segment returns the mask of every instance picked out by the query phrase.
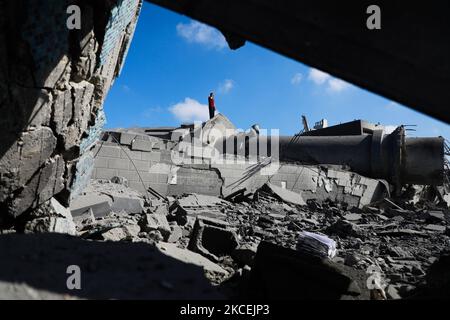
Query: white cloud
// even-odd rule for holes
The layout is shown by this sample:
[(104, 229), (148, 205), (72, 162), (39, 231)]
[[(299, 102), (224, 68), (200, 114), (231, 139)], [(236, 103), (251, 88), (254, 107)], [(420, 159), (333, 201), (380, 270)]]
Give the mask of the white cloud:
[(308, 79), (313, 82), (317, 85), (321, 86), (322, 85), (327, 85), (327, 91), (333, 93), (338, 93), (346, 90), (350, 88), (352, 85), (340, 79), (332, 77), (330, 74), (324, 72), (314, 68), (311, 68), (309, 74)]
[(169, 108), (169, 110), (179, 121), (184, 122), (189, 122), (206, 121), (209, 119), (209, 115), (208, 106), (200, 103), (196, 100), (191, 98), (185, 98), (185, 100), (174, 105)]
[(296, 73), (291, 80), (291, 83), (292, 85), (296, 85), (300, 84), (303, 78), (303, 75), (300, 73)]
[(323, 84), (331, 78), (331, 76), (327, 73), (321, 71), (317, 69), (311, 68), (310, 71), (309, 76), (308, 78), (316, 84), (318, 85), (322, 85)]
[(187, 41), (191, 43), (195, 43), (203, 45), (211, 49), (217, 49), (219, 50), (225, 48), (227, 45), (226, 39), (224, 37), (219, 31), (211, 27), (196, 21), (192, 21), (186, 24), (180, 23), (176, 26), (177, 31), (178, 35)]
[(345, 90), (349, 88), (350, 86), (350, 84), (342, 80), (335, 78), (331, 78), (328, 82), (328, 90), (332, 92), (340, 92)]
[(230, 92), (234, 87), (235, 84), (233, 80), (229, 79), (227, 79), (221, 83), (218, 88), (218, 93), (222, 94), (226, 94)]
[(384, 107), (388, 110), (394, 110), (398, 109), (400, 105), (397, 103), (392, 101), (390, 102)]
[(394, 125), (385, 125), (384, 128), (385, 134), (390, 134), (396, 130), (398, 126)]

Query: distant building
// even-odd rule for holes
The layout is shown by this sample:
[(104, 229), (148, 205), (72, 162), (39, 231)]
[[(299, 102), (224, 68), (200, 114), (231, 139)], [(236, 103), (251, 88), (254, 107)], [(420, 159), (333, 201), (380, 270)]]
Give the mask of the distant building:
[(315, 130), (327, 128), (328, 126), (328, 121), (327, 119), (323, 119), (320, 121), (315, 123), (314, 128)]

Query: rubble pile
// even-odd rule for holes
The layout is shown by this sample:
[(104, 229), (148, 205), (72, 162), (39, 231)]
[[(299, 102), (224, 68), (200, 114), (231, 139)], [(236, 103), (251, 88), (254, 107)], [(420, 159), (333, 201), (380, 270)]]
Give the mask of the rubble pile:
[[(240, 197), (229, 201), (216, 197), (197, 194), (187, 194), (176, 197), (159, 198), (152, 195), (145, 197), (127, 187), (122, 178), (112, 181), (93, 181), (86, 191), (74, 201), (72, 212), (78, 235), (87, 240), (145, 243), (158, 247), (161, 252), (183, 262), (203, 267), (207, 278), (226, 296), (231, 298), (260, 297), (273, 297), (269, 289), (273, 286), (280, 288), (280, 280), (287, 287), (290, 281), (315, 288), (317, 283), (307, 285), (305, 281), (328, 279), (320, 291), (311, 289), (309, 298), (370, 299), (373, 290), (382, 290), (381, 298), (394, 299), (413, 297), (427, 284), (427, 273), (431, 266), (438, 262), (441, 254), (450, 248), (450, 211), (431, 203), (418, 205), (408, 199), (384, 200), (363, 208), (351, 207), (344, 203), (311, 199), (300, 205), (290, 191), (266, 184), (250, 197)], [(379, 277), (378, 286), (372, 287), (367, 282), (376, 270)], [(291, 299), (308, 297), (304, 291), (292, 293), (289, 289)], [(269, 272), (274, 279), (266, 283), (266, 296), (260, 288), (262, 282), (267, 281)], [(287, 263), (271, 263), (272, 259), (279, 261), (287, 259)], [(294, 270), (302, 270), (304, 279), (299, 279), (299, 272)]]

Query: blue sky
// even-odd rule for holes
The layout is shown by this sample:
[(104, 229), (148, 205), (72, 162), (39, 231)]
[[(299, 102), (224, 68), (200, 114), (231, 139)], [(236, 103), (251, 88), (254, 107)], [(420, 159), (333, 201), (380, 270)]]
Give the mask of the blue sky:
[(145, 2), (127, 59), (121, 75), (116, 81), (108, 96), (105, 107), (109, 128), (123, 128), (141, 126), (177, 126), (181, 123), (204, 119), (207, 115), (207, 99), (209, 92), (215, 91), (217, 109), (229, 118), (238, 128), (246, 129), (257, 122), (264, 129), (280, 129), (282, 135), (291, 135), (301, 130), (301, 114), (306, 115), (311, 125), (323, 118), (327, 119), (330, 125), (357, 119), (362, 119), (390, 126), (403, 124), (417, 125), (416, 132), (410, 132), (409, 136), (443, 136), (450, 139), (450, 126), (333, 77), (320, 71), (250, 43), (235, 51), (229, 49), (220, 33), (214, 29), (182, 16)]

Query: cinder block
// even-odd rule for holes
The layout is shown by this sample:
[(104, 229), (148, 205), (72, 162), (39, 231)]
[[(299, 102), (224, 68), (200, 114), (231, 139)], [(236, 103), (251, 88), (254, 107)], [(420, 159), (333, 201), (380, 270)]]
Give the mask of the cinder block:
[(100, 149), (97, 156), (100, 157), (116, 158), (120, 158), (120, 153), (121, 151), (120, 147), (110, 146), (105, 146), (105, 145), (100, 148)]
[(112, 169), (116, 169), (127, 170), (131, 167), (129, 166), (130, 161), (126, 159), (108, 159), (108, 167)]
[(164, 142), (159, 140), (157, 141), (155, 141), (152, 147), (155, 150), (166, 150), (167, 148)]
[(134, 160), (133, 163), (130, 168), (134, 168), (136, 167), (138, 171), (144, 171), (148, 172), (150, 168), (150, 163), (147, 161), (138, 160)]
[(145, 172), (140, 172), (140, 175), (144, 182), (149, 183), (158, 183), (158, 174)]
[(131, 145), (132, 150), (143, 151), (149, 152), (152, 151), (153, 143), (154, 142), (142, 140), (137, 139), (132, 142), (132, 147)]
[(151, 152), (142, 152), (141, 155), (142, 156), (142, 160), (156, 162), (160, 162), (161, 160), (161, 152), (155, 151)]
[[(146, 190), (147, 186), (144, 182), (144, 185), (140, 182), (136, 182), (132, 181), (133, 182), (129, 182), (129, 184), (130, 188), (135, 190), (143, 194), (146, 194)], [(145, 185), (145, 187), (143, 186)]]
[(172, 141), (168, 141), (164, 140), (162, 144), (163, 151), (164, 150), (169, 151), (169, 152), (175, 147), (179, 144)]
[(160, 161), (163, 162), (168, 163), (172, 163), (172, 157), (171, 152), (166, 151), (162, 151), (161, 153), (161, 157)]
[(165, 184), (167, 184), (168, 180), (168, 175), (162, 174), (158, 174), (158, 183)]
[(126, 178), (129, 182), (134, 181), (140, 181), (139, 177), (137, 172), (132, 170), (119, 170), (118, 175), (118, 176)]
[(168, 189), (168, 194), (173, 195), (181, 195), (185, 193), (186, 193), (186, 188), (185, 186), (177, 185), (170, 185)]
[(98, 168), (97, 167), (96, 174), (96, 179), (110, 179), (113, 177), (118, 175), (118, 170), (114, 169)]
[(95, 160), (95, 167), (98, 168), (108, 168), (108, 158), (104, 157), (97, 157)]
[(155, 190), (163, 195), (166, 195), (168, 191), (168, 185), (166, 184), (149, 184), (149, 186), (153, 188)]
[(136, 138), (140, 136), (138, 134), (122, 133), (121, 132), (120, 140), (120, 144), (125, 145), (131, 145), (133, 141), (133, 140), (138, 139)]
[(121, 149), (120, 158), (125, 159), (139, 160), (142, 160), (142, 153), (141, 151), (137, 151), (129, 150), (126, 146), (122, 151)]

